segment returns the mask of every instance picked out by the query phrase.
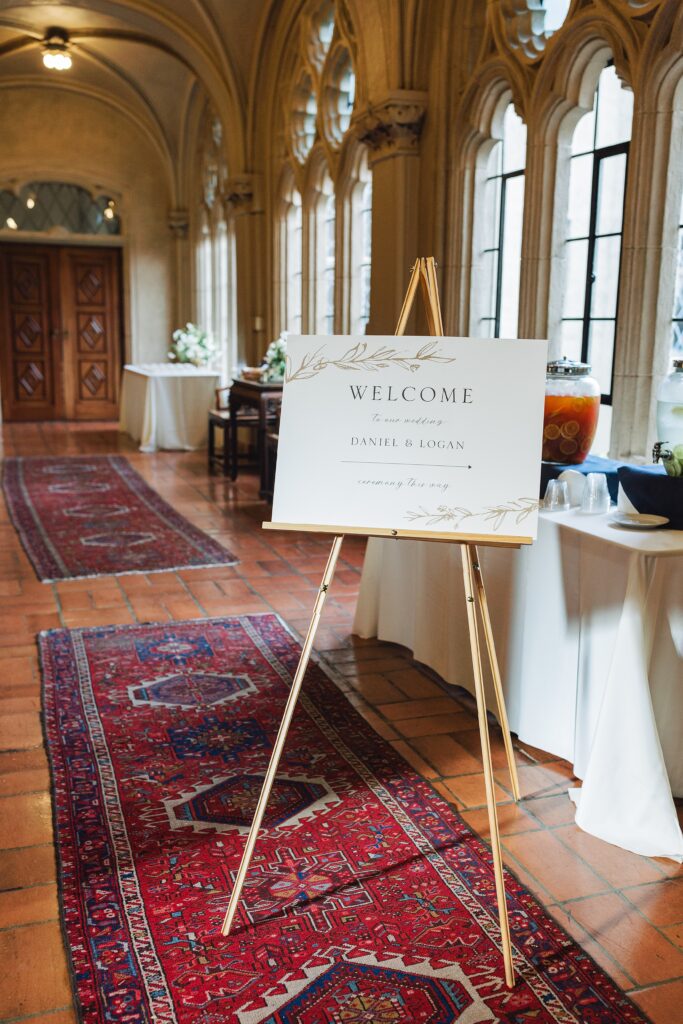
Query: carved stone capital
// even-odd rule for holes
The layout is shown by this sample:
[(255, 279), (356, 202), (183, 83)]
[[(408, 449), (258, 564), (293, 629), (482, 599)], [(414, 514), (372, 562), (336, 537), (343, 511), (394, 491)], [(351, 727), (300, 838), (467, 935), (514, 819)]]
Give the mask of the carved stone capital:
[(379, 103), (370, 105), (353, 116), (351, 126), (354, 135), (372, 151), (371, 161), (384, 156), (417, 153), (419, 141), (427, 104), (427, 93), (408, 90), (398, 90), (391, 93)]
[(256, 176), (252, 174), (243, 174), (228, 178), (225, 182), (222, 191), (222, 199), (226, 214), (236, 215), (253, 212), (258, 192)]
[(187, 209), (172, 209), (168, 215), (168, 227), (175, 239), (180, 240), (184, 240), (188, 238), (189, 224), (189, 213)]

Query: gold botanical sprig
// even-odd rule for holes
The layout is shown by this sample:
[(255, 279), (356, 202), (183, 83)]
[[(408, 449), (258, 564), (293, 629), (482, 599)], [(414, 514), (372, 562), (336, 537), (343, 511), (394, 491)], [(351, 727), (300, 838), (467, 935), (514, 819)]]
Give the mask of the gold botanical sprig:
[(357, 342), (338, 359), (326, 359), (321, 348), (304, 356), (299, 367), (293, 371), (290, 356), (287, 357), (285, 381), (289, 383), (298, 380), (310, 379), (332, 365), (340, 370), (375, 372), (393, 365), (413, 373), (426, 363), (453, 363), (456, 357), (449, 357), (439, 354), (437, 341), (430, 341), (423, 345), (413, 356), (397, 349), (381, 345), (370, 352), (368, 342)]
[(412, 522), (425, 520), (425, 527), (432, 527), (445, 523), (453, 523), (453, 529), (458, 529), (462, 522), (469, 518), (482, 518), (486, 521), (492, 523), (494, 531), (498, 531), (509, 515), (514, 514), (516, 526), (520, 524), (535, 510), (539, 507), (539, 500), (531, 498), (519, 498), (497, 506), (487, 506), (482, 510), (474, 512), (462, 507), (441, 505), (434, 511), (429, 511), (421, 507), (416, 511), (410, 511), (406, 513), (406, 518)]

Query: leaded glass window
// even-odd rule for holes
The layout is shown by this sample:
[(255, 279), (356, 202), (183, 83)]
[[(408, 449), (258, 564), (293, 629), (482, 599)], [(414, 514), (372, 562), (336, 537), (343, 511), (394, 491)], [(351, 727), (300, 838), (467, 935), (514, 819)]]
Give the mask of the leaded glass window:
[(106, 195), (94, 197), (85, 189), (77, 185), (60, 182), (31, 182), (23, 187), (17, 194), (7, 190), (0, 191), (0, 226), (14, 230), (45, 233), (61, 228), (69, 233), (93, 235), (119, 235), (121, 230), (120, 219), (114, 199)]

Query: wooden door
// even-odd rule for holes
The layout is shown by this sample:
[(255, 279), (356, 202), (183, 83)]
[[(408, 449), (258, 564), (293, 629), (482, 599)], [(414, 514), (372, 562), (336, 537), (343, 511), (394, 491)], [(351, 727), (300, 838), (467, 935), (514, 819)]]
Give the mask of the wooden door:
[(118, 415), (118, 395), (121, 366), (121, 307), (120, 249), (59, 246), (30, 246), (19, 243), (0, 246), (0, 370), (3, 416), (6, 421), (116, 419)]
[(64, 247), (61, 251), (62, 310), (65, 333), (64, 351), (64, 393), (66, 418), (75, 420), (114, 419), (118, 417), (118, 394), (121, 369), (120, 280), (120, 250), (114, 249)]
[(0, 246), (0, 372), (4, 420), (12, 421), (51, 420), (63, 417), (63, 390), (61, 376), (61, 355), (62, 333), (59, 297), (59, 266), (55, 251), (49, 248), (20, 245)]

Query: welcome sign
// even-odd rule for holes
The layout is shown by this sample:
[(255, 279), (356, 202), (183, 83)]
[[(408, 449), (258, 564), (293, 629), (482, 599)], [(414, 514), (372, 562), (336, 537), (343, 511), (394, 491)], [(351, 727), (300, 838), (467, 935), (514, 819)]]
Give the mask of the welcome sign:
[(317, 527), (330, 530), (418, 536), (489, 537), (530, 543), (536, 536), (547, 350), (546, 341), (407, 337), (334, 337), (290, 336), (280, 427), (272, 527)]

